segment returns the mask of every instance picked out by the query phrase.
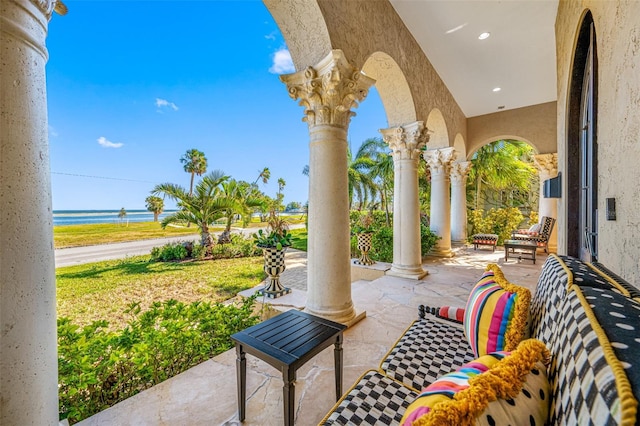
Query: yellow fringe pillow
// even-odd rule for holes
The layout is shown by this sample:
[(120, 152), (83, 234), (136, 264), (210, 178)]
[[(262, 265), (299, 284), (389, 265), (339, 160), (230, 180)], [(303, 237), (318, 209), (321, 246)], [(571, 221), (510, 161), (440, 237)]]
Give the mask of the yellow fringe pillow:
[(521, 342), (514, 352), (495, 352), (481, 357), (440, 378), (426, 388), (407, 409), (400, 424), (404, 426), (450, 426), (526, 424), (530, 425), (544, 425), (547, 420), (549, 408), (549, 386), (546, 369), (550, 355), (544, 344), (537, 339), (529, 339)]

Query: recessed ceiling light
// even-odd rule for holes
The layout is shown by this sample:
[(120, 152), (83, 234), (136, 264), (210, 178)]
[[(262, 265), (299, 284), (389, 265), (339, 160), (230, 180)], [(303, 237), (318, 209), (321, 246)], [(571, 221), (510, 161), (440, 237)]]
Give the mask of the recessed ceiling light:
[(497, 92), (501, 91), (501, 88), (499, 87), (495, 87), (493, 90), (493, 92)]
[(490, 33), (488, 32), (485, 32), (481, 33), (478, 37), (478, 39), (483, 40), (487, 39), (490, 35)]

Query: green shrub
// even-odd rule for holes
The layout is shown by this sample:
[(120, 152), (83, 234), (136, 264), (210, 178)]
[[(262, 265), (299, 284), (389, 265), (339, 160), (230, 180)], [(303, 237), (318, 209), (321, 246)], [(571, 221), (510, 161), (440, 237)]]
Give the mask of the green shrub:
[(491, 233), (499, 236), (497, 245), (501, 245), (505, 239), (509, 239), (512, 231), (518, 228), (524, 219), (524, 217), (518, 208), (510, 208), (498, 209), (492, 208), (485, 214), (481, 211), (473, 210), (469, 216), (469, 222), (471, 226), (470, 239), (470, 243), (472, 235), (479, 233)]
[(191, 251), (191, 257), (194, 259), (201, 260), (205, 258), (207, 253), (207, 247), (204, 246), (200, 244), (193, 244)]
[(156, 247), (152, 248), (151, 253), (151, 261), (163, 261), (165, 262), (185, 259), (188, 255), (188, 252), (183, 242), (178, 242), (174, 243), (168, 243), (161, 247)]
[(222, 245), (220, 244), (214, 246), (211, 254), (214, 259), (223, 259), (257, 256), (262, 254), (262, 250), (256, 246), (255, 242), (250, 238), (246, 238), (238, 234), (231, 234), (231, 243)]
[(90, 416), (141, 391), (157, 384), (231, 348), (230, 335), (258, 323), (258, 318), (252, 314), (255, 301), (254, 297), (244, 300), (240, 306), (196, 302), (188, 304), (171, 300), (162, 303), (156, 302), (147, 311), (141, 312), (139, 303), (132, 303), (126, 313), (132, 316), (126, 328), (118, 332), (107, 332), (107, 321), (97, 321), (84, 327), (79, 327), (66, 318), (59, 318), (58, 325), (59, 413), (61, 420), (67, 417), (72, 424)]
[(421, 223), (420, 227), (421, 239), (421, 253), (422, 257), (426, 256), (441, 238), (441, 237), (432, 232), (428, 227)]
[(384, 226), (386, 227), (381, 227), (376, 230), (372, 237), (372, 248), (370, 252), (370, 256), (373, 260), (390, 263), (393, 261), (393, 228)]

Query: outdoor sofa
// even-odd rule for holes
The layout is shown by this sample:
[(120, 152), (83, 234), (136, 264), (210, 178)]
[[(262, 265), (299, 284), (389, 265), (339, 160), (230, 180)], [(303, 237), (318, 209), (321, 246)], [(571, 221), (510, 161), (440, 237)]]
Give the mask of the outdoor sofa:
[[(519, 425), (539, 424), (560, 425), (638, 425), (637, 399), (640, 395), (640, 346), (640, 291), (600, 264), (587, 264), (571, 257), (550, 255), (542, 269), (535, 294), (531, 295), (523, 335), (510, 335), (522, 340), (513, 352), (490, 355), (502, 358), (489, 367), (482, 364), (489, 355), (478, 358), (471, 348), (474, 341), (466, 338), (465, 332), (473, 334), (468, 322), (474, 302), (469, 300), (465, 309), (420, 307), (420, 318), (413, 322), (382, 361), (378, 369), (365, 372), (319, 424), (332, 425), (399, 425), (404, 415), (413, 416), (416, 425), (474, 424)], [(466, 390), (453, 390), (447, 386), (478, 365), (486, 371), (474, 370), (477, 376), (466, 381)], [(539, 355), (524, 362), (522, 355), (533, 346)], [(504, 363), (512, 359), (511, 371)], [(501, 274), (496, 265), (491, 265), (497, 274)], [(429, 410), (431, 417), (419, 415)], [(493, 272), (484, 272), (483, 280)], [(480, 288), (480, 281), (471, 293)], [(527, 346), (532, 341), (538, 345)], [(467, 322), (463, 327), (458, 321)]]

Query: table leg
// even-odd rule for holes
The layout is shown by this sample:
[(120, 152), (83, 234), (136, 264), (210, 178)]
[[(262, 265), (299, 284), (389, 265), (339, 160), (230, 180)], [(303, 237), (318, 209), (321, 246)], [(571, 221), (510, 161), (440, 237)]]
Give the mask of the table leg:
[(295, 408), (295, 389), (296, 371), (292, 368), (286, 365), (283, 369), (283, 379), (284, 383), (283, 390), (284, 414), (284, 426), (294, 426)]
[(343, 336), (340, 332), (336, 338), (334, 346), (334, 361), (336, 394), (336, 400), (339, 400), (342, 394), (342, 380), (343, 366), (342, 368), (343, 356), (342, 344)]
[(236, 344), (236, 349), (237, 357), (236, 362), (237, 386), (238, 408), (238, 414), (240, 422), (244, 421), (246, 412), (246, 356), (241, 344)]

